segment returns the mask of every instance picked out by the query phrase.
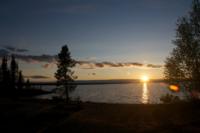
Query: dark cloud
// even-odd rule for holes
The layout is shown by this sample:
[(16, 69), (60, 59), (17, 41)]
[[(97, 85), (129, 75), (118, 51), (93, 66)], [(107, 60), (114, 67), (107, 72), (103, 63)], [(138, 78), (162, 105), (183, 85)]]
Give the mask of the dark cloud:
[(24, 49), (18, 49), (15, 51), (20, 52), (28, 52), (30, 50)]
[(161, 65), (157, 65), (151, 64), (147, 64), (147, 67), (152, 68), (161, 68), (163, 66)]
[(106, 62), (102, 62), (103, 65), (109, 67), (123, 67), (123, 64), (122, 63), (118, 63)]
[[(2, 57), (11, 55), (11, 54), (15, 56), (15, 58), (21, 61), (23, 61), (27, 63), (45, 63), (45, 64), (41, 66), (44, 68), (54, 67), (52, 66), (54, 65), (56, 60), (56, 56), (48, 55), (42, 54), (44, 55), (30, 55), (18, 54), (14, 54), (10, 51), (16, 51), (14, 48), (10, 47), (11, 48), (4, 49), (0, 49), (0, 58), (2, 58)], [(21, 51), (19, 50), (23, 51), (23, 49), (18, 49), (17, 51)], [(8, 50), (9, 49), (11, 50)]]
[(102, 63), (95, 63), (95, 66), (101, 68), (105, 67), (104, 66), (104, 64)]
[(144, 66), (144, 64), (135, 62), (131, 62), (133, 63), (124, 63), (128, 66), (136, 66), (140, 67)]
[[(76, 61), (76, 63), (80, 68), (85, 69), (106, 68), (104, 67), (139, 67), (156, 68), (161, 68), (162, 66), (163, 65), (152, 64), (148, 64), (146, 65), (142, 63), (136, 62), (112, 62), (106, 61), (102, 62), (88, 61), (78, 60), (80, 61)], [(17, 58), (16, 59), (29, 63), (46, 63), (41, 66), (44, 68), (52, 68), (56, 63), (57, 56), (53, 55), (27, 55), (19, 54), (15, 54), (13, 55)], [(4, 49), (0, 49), (0, 57), (6, 56), (9, 55), (9, 51)], [(11, 47), (10, 49), (12, 49)]]
[(4, 49), (0, 49), (0, 57), (7, 56), (8, 56), (10, 52)]
[(17, 52), (20, 53), (26, 52), (30, 51), (26, 49), (22, 49), (11, 46), (4, 46), (5, 49), (10, 51), (11, 52)]
[(137, 62), (124, 62), (126, 63), (120, 62), (117, 63), (105, 61), (104, 62), (100, 62), (84, 61), (76, 61), (79, 66), (83, 69), (93, 69), (97, 68), (112, 67), (141, 67), (156, 68), (160, 68), (163, 66), (161, 65), (151, 64), (147, 64), (147, 65)]
[(38, 55), (40, 56), (34, 55), (25, 55), (15, 54), (14, 56), (18, 59), (29, 63), (40, 62), (44, 62), (51, 63), (55, 62), (56, 58), (56, 56), (46, 55)]
[(84, 69), (92, 69), (96, 68), (111, 67), (131, 67), (136, 66), (138, 67), (145, 66), (141, 63), (134, 62), (122, 63), (115, 63), (106, 61), (102, 62), (98, 62), (86, 61), (76, 61), (78, 65), (83, 66)]
[(133, 62), (121, 63), (105, 62), (103, 62), (101, 63), (105, 65), (103, 66), (114, 67), (135, 67), (133, 66), (141, 67), (145, 65), (137, 62)]
[(26, 78), (37, 79), (49, 79), (50, 77), (39, 75), (33, 75), (31, 76), (25, 76)]

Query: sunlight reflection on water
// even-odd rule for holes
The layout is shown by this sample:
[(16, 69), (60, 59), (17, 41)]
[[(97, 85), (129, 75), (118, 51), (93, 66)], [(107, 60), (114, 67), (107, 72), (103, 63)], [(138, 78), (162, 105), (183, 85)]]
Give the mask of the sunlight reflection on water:
[[(184, 98), (185, 95), (181, 91), (177, 92), (173, 92), (169, 89), (167, 84), (163, 83), (157, 83), (148, 82), (144, 83), (139, 83), (121, 84), (117, 84), (87, 85), (78, 85), (76, 89), (72, 92), (70, 93), (70, 97), (76, 99), (78, 96), (82, 102), (93, 102), (114, 103), (122, 103), (139, 104), (143, 104), (154, 103), (152, 104), (161, 103), (160, 98), (162, 95), (169, 94), (180, 96), (180, 98)], [(52, 94), (54, 95), (45, 95), (38, 97), (41, 98), (50, 98), (56, 94)], [(48, 90), (49, 89), (55, 88), (55, 86), (45, 86), (44, 88)]]
[(147, 104), (148, 102), (149, 96), (147, 83), (143, 83), (143, 88), (142, 97), (142, 101), (141, 99), (142, 103)]

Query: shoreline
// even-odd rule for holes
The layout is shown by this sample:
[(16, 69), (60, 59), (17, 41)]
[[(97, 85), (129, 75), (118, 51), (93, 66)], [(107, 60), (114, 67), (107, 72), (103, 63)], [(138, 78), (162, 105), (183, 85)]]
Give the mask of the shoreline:
[(20, 101), (4, 100), (4, 102), (1, 98), (0, 105), (0, 109), (1, 123), (3, 123), (0, 128), (1, 131), (14, 132), (12, 131), (29, 132), (38, 132), (42, 133), (51, 132), (84, 132), (82, 133), (95, 132), (99, 133), (106, 132), (149, 132), (200, 132), (200, 106), (194, 106), (188, 103), (174, 104), (120, 104), (98, 103), (93, 103), (89, 102), (81, 103), (81, 106), (77, 108), (76, 104), (68, 104), (68, 105), (64, 102), (58, 102), (46, 100), (18, 100)]

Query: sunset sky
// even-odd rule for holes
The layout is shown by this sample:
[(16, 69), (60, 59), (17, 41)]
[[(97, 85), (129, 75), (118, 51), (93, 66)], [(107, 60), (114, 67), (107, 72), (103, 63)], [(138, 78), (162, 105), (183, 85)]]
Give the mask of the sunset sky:
[(168, 56), (173, 47), (172, 41), (175, 37), (176, 22), (178, 18), (187, 14), (191, 5), (191, 0), (12, 0), (1, 0), (0, 3), (0, 57), (6, 55), (15, 54), (21, 69), (24, 75), (36, 81), (50, 81), (55, 79), (53, 77), (56, 70), (55, 60), (55, 56), (60, 50), (63, 45), (67, 44), (74, 59), (79, 62), (74, 69), (79, 80), (121, 79), (139, 79), (143, 74), (147, 75), (151, 78), (163, 78), (163, 67), (165, 58)]

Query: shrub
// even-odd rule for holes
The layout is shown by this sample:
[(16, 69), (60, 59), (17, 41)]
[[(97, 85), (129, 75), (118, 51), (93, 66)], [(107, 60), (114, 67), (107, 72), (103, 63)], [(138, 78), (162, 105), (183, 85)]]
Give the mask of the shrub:
[(164, 95), (160, 97), (160, 101), (166, 104), (175, 103), (180, 102), (181, 101), (179, 97), (178, 96), (170, 95), (172, 94), (168, 94)]

